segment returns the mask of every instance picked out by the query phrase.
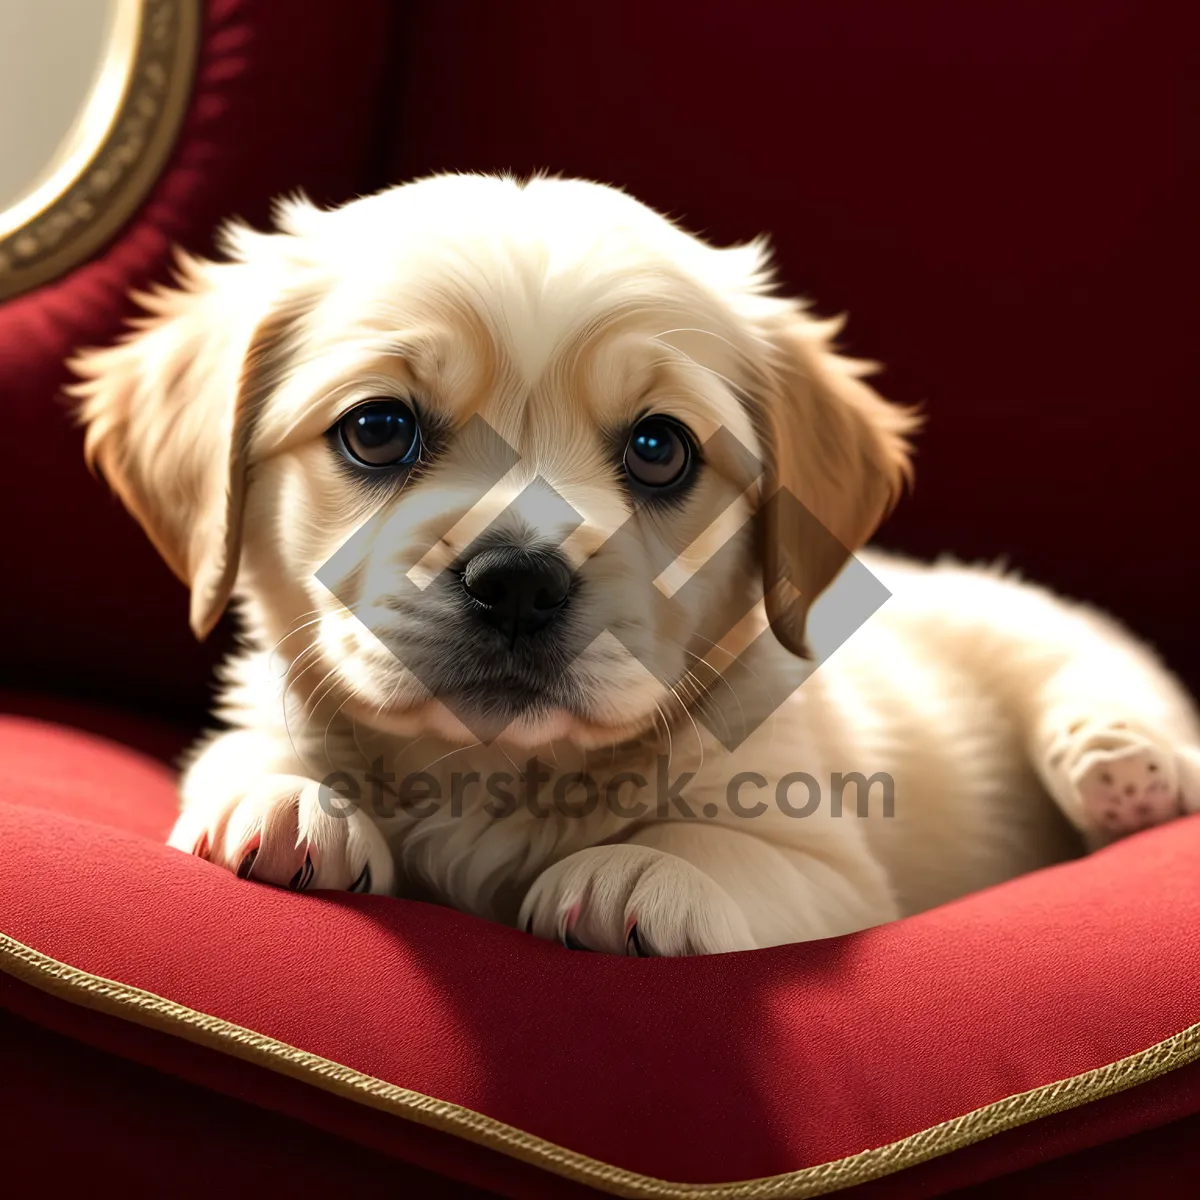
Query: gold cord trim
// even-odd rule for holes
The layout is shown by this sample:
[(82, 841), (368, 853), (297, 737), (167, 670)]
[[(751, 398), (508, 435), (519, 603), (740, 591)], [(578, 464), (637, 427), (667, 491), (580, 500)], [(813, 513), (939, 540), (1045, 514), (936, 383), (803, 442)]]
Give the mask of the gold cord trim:
[(445, 1132), (610, 1194), (640, 1200), (803, 1200), (880, 1178), (965, 1147), (1020, 1125), (1109, 1096), (1159, 1077), (1200, 1058), (1200, 1023), (1141, 1051), (1082, 1074), (1010, 1096), (885, 1145), (792, 1172), (743, 1182), (706, 1184), (675, 1183), (625, 1170), (557, 1145), (472, 1110), (383, 1081), (272, 1038), (145, 991), (73, 968), (0, 933), (0, 970), (37, 989), (67, 1001), (178, 1036), (310, 1084), (334, 1094)]

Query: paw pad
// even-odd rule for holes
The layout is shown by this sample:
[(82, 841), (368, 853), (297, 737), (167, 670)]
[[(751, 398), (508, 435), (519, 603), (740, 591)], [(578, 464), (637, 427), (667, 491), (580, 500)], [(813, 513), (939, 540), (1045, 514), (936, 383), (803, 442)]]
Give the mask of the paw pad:
[(1115, 749), (1094, 752), (1083, 756), (1072, 778), (1085, 815), (1090, 822), (1112, 836), (1122, 836), (1169, 820), (1180, 815), (1181, 809), (1179, 794), (1167, 756), (1153, 747), (1144, 746), (1139, 748)]

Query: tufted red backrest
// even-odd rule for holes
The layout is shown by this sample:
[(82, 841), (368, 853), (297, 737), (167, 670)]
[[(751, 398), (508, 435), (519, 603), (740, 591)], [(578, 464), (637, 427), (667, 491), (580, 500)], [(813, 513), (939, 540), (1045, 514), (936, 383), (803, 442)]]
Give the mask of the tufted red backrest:
[(0, 404), (5, 418), (0, 527), (6, 587), (0, 590), (0, 670), (27, 683), (161, 706), (199, 704), (213, 648), (198, 649), (187, 630), (185, 597), (131, 520), (81, 466), (80, 437), (55, 399), (66, 353), (116, 334), (128, 287), (165, 274), (170, 240), (203, 250), (218, 219), (235, 213), (261, 223), (271, 196), (302, 185), (323, 202), (438, 169), (548, 169), (615, 182), (722, 242), (771, 233), (787, 287), (811, 295), (824, 312), (848, 311), (847, 349), (888, 364), (879, 386), (896, 400), (925, 405), (930, 423), (920, 442), (916, 490), (886, 527), (881, 540), (919, 553), (1007, 559), (1025, 573), (1124, 616), (1200, 687), (1200, 640), (1191, 631), (1197, 571), (1191, 416), (1200, 375), (1195, 281), (1200, 275), (1200, 9), (1170, 0), (829, 0), (672, 3), (448, 0), (350, 0), (304, 7), (247, 0), (209, 0), (197, 89), (181, 139), (161, 181), (132, 223), (100, 257), (60, 281), (0, 307)]

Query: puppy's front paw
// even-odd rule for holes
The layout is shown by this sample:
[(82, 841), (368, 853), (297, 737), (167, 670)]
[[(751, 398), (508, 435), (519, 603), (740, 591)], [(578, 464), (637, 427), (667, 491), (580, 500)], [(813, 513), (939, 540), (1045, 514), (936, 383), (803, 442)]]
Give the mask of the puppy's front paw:
[(394, 868), (391, 853), (380, 831), (365, 813), (334, 797), (323, 802), (319, 783), (299, 776), (273, 775), (262, 778), (237, 795), (194, 799), (180, 815), (167, 844), (215, 863), (245, 878), (295, 890), (322, 889), (383, 893), (392, 891)]
[(528, 931), (575, 948), (639, 956), (681, 956), (751, 949), (755, 944), (740, 910), (725, 891), (690, 862), (659, 850), (633, 845), (593, 847), (576, 853), (547, 869), (535, 880), (521, 908), (519, 924)]
[(1059, 800), (1096, 841), (1109, 841), (1170, 820), (1195, 809), (1200, 802), (1194, 752), (1174, 746), (1147, 728), (1129, 719), (1081, 719), (1065, 723), (1050, 740), (1047, 754), (1048, 774)]

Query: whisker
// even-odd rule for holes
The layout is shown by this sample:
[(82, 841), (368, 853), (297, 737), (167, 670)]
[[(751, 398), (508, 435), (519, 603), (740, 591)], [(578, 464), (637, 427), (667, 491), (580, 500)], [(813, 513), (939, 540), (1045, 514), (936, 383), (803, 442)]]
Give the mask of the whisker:
[[(726, 655), (730, 662), (737, 662), (742, 670), (752, 677), (762, 688), (765, 693), (769, 693), (770, 689), (767, 682), (760, 673), (749, 666), (745, 661), (746, 654), (737, 655), (709, 639), (697, 633), (692, 635), (693, 639), (705, 642), (713, 649), (717, 650)], [(771, 726), (769, 736), (772, 741), (776, 738), (778, 730), (778, 723), (779, 711), (777, 706), (771, 713), (768, 719)], [(716, 670), (714, 666), (705, 659), (700, 659), (711, 670)], [(679, 647), (686, 653), (691, 653), (684, 648)], [(744, 708), (741, 713), (745, 722)], [(720, 674), (721, 678), (727, 682), (724, 675)]]
[(651, 339), (676, 356), (676, 360), (682, 359), (698, 369), (707, 372), (723, 382), (734, 392), (738, 394), (743, 392), (744, 388), (731, 379), (714, 368), (699, 362), (680, 349), (657, 339)]
[[(723, 343), (731, 348), (739, 358), (743, 357), (743, 350), (728, 338), (714, 330), (695, 327), (680, 327), (661, 331), (653, 337), (657, 340), (674, 333), (695, 333), (710, 337)], [(769, 338), (759, 333), (750, 332), (749, 337), (762, 349), (768, 350), (772, 348)]]
[(320, 621), (325, 613), (318, 609), (312, 609), (297, 616), (296, 621), (274, 644), (270, 649), (269, 653), (273, 653), (282, 643), (308, 627)]
[(673, 759), (673, 741), (670, 729), (670, 724), (665, 712), (657, 701), (653, 701), (658, 717), (662, 718), (664, 732), (666, 736), (668, 745), (668, 756), (667, 771), (669, 774)]
[(500, 751), (519, 776), (521, 772), (517, 765), (508, 753), (502, 744), (498, 743), (496, 747)]
[[(319, 663), (320, 659), (317, 655), (292, 678), (291, 672), (296, 664), (289, 668), (288, 676), (281, 697), (281, 707), (284, 726), (292, 751), (310, 775), (316, 775), (306, 757), (298, 747), (291, 727), (288, 700), (290, 690), (311, 668)], [(304, 715), (304, 705), (300, 713)]]
[[(736, 690), (723, 673), (705, 659), (682, 647), (684, 654), (694, 659), (697, 664), (710, 670), (718, 681), (726, 687), (738, 707), (744, 728), (746, 720), (746, 714)], [(702, 701), (712, 696), (712, 689), (711, 684), (704, 685), (696, 678), (698, 698)], [(693, 676), (692, 668), (687, 668), (687, 675)]]
[(655, 341), (674, 333), (697, 333), (711, 337), (724, 343), (736, 351), (740, 352), (738, 347), (729, 339), (723, 335), (711, 330), (694, 327), (678, 327), (660, 331), (652, 337)]
[(443, 761), (447, 758), (455, 754), (463, 751), (477, 748), (483, 745), (483, 740), (478, 740), (472, 743), (454, 747), (425, 765), (422, 770), (427, 771), (432, 767)]
[(666, 685), (680, 710), (687, 718), (692, 727), (700, 754), (699, 770), (703, 768), (704, 760), (704, 749), (703, 740), (695, 721), (691, 714), (690, 708), (686, 701), (679, 691), (678, 683)]
[(325, 728), (322, 745), (326, 763), (331, 762), (328, 742), (331, 729), (334, 722), (344, 707), (349, 701), (351, 697), (348, 692), (341, 702), (335, 709), (328, 722)]
[[(310, 706), (308, 714), (311, 718), (316, 718), (320, 705), (331, 695), (338, 685), (338, 680), (333, 678), (338, 670), (338, 664), (335, 663), (321, 679), (313, 690), (310, 700)], [(321, 693), (320, 689), (330, 680), (329, 686)]]

